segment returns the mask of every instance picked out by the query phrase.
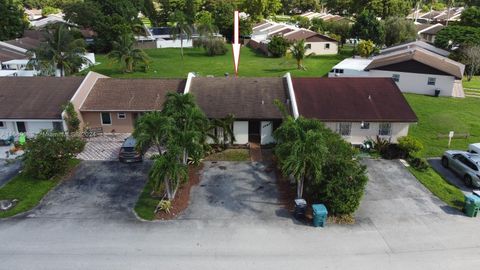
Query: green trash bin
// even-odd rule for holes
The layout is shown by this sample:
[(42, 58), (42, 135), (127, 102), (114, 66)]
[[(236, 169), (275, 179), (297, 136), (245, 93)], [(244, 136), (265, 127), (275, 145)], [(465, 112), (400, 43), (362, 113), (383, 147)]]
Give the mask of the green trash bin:
[(326, 225), (328, 213), (327, 209), (324, 204), (314, 204), (312, 205), (313, 213), (313, 226), (316, 227), (325, 227)]
[(479, 211), (480, 207), (480, 197), (476, 196), (473, 194), (468, 194), (466, 195), (465, 196), (465, 200), (464, 213), (469, 217), (476, 217)]

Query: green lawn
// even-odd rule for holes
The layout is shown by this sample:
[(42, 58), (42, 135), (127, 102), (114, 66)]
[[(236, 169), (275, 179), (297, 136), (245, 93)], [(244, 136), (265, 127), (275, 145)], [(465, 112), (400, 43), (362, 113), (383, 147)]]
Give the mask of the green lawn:
[(471, 81), (468, 81), (465, 79), (464, 78), (463, 85), (465, 88), (470, 88), (479, 89), (480, 91), (480, 76), (474, 76)]
[(448, 138), (437, 139), (437, 134), (448, 134), (450, 130), (456, 133), (470, 133), (469, 139), (453, 139), (450, 149), (467, 149), (468, 144), (476, 142), (480, 142), (480, 99), (476, 98), (470, 98), (460, 99), (444, 97), (438, 97), (438, 98), (427, 96), (411, 94), (405, 94), (409, 103), (416, 113), (419, 119), (418, 124), (411, 125), (409, 134), (419, 139), (424, 144), (424, 149), (421, 154), (426, 157), (440, 157), (444, 151), (448, 149)]
[[(152, 220), (156, 217), (154, 212), (160, 200), (159, 198), (154, 198), (151, 196), (151, 192), (153, 189), (153, 185), (154, 185), (153, 181), (149, 179), (144, 188), (137, 202), (136, 202), (134, 210), (139, 217), (146, 220)], [(158, 193), (161, 194), (161, 192)]]
[[(114, 63), (104, 55), (96, 55), (96, 61), (101, 63), (90, 70), (112, 77), (133, 78), (150, 78), (155, 77), (178, 78), (185, 78), (189, 72), (195, 72), (201, 76), (211, 75), (218, 76), (224, 76), (225, 73), (234, 74), (233, 67), (233, 59), (230, 45), (226, 45), (229, 49), (226, 55), (210, 57), (206, 56), (202, 48), (184, 48), (185, 54), (183, 62), (180, 53), (180, 49), (173, 48), (155, 49), (149, 49), (145, 50), (151, 59), (150, 67), (147, 72), (139, 71), (127, 74), (122, 73), (122, 69), (118, 64)], [(303, 77), (314, 77), (325, 76), (331, 69), (336, 64), (345, 58), (351, 56), (352, 49), (346, 47), (339, 55), (325, 56), (316, 56), (310, 57), (305, 60), (306, 71), (296, 69), (296, 64), (294, 60), (287, 60), (284, 58), (270, 58), (258, 53), (247, 47), (242, 47), (239, 71), (239, 76), (250, 77), (275, 77), (282, 76), (287, 72), (291, 72), (292, 76)]]
[[(19, 201), (15, 207), (5, 212), (0, 212), (0, 218), (10, 217), (29, 210), (35, 207), (46, 194), (60, 182), (63, 176), (56, 177), (50, 180), (42, 180), (34, 179), (22, 173), (13, 178), (13, 179), (0, 189), (0, 200), (11, 199), (18, 199)], [(76, 159), (71, 162), (69, 171), (70, 171), (81, 162), (81, 161)]]
[(221, 152), (215, 153), (205, 158), (205, 160), (210, 161), (250, 161), (250, 154), (248, 149), (227, 149)]

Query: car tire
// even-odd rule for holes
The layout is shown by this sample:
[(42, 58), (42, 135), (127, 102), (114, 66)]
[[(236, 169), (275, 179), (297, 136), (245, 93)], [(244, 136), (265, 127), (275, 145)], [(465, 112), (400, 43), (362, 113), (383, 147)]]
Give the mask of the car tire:
[(467, 186), (470, 187), (471, 187), (473, 183), (472, 184), (472, 179), (469, 175), (465, 175), (464, 177), (464, 181)]
[(449, 164), (447, 163), (449, 163), (447, 158), (445, 157), (443, 157), (441, 161), (442, 165), (444, 168), (448, 168)]

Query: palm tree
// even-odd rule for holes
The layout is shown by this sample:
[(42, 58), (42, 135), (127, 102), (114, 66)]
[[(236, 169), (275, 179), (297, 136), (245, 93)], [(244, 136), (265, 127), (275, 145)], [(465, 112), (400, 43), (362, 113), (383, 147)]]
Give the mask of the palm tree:
[(183, 61), (184, 56), (183, 47), (183, 41), (186, 37), (187, 42), (191, 37), (193, 32), (192, 27), (188, 22), (184, 13), (180, 11), (176, 11), (173, 16), (172, 18), (173, 24), (171, 35), (174, 40), (180, 39), (181, 47), (181, 56)]
[(44, 75), (54, 75), (58, 69), (61, 77), (76, 72), (83, 65), (91, 62), (85, 56), (86, 51), (85, 46), (85, 41), (81, 38), (76, 38), (72, 30), (70, 30), (62, 24), (52, 26), (48, 29), (45, 38), (46, 40), (37, 48), (29, 51), (31, 58), (29, 65), (40, 71)]
[(173, 200), (179, 187), (181, 182), (186, 180), (188, 176), (188, 170), (187, 166), (183, 164), (178, 161), (179, 149), (173, 146), (170, 146), (168, 151), (163, 155), (157, 155), (154, 159), (154, 163), (149, 174), (150, 179), (154, 181), (154, 188), (152, 193), (156, 193), (163, 182), (165, 189), (168, 200)]
[(128, 73), (133, 71), (135, 67), (138, 63), (141, 63), (148, 67), (149, 58), (147, 54), (142, 50), (138, 48), (135, 48), (135, 38), (130, 33), (126, 33), (119, 37), (118, 41), (113, 42), (113, 50), (108, 54), (108, 58), (112, 59), (115, 61), (125, 66), (123, 71)]
[(212, 119), (210, 122), (209, 132), (217, 130), (217, 131), (220, 130), (220, 134), (207, 134), (209, 137), (213, 139), (216, 144), (222, 144), (222, 148), (226, 148), (227, 144), (232, 144), (235, 140), (235, 138), (233, 130), (233, 124), (235, 120), (234, 116), (233, 114), (229, 114), (226, 118), (220, 119)]
[(305, 68), (303, 65), (303, 60), (307, 57), (308, 57), (314, 54), (311, 54), (307, 55), (306, 53), (308, 49), (306, 45), (305, 44), (305, 40), (302, 39), (293, 43), (290, 49), (290, 53), (295, 59), (297, 63), (297, 69), (301, 69), (305, 70)]
[(152, 146), (156, 147), (159, 154), (162, 154), (162, 147), (165, 147), (174, 134), (175, 127), (175, 123), (172, 118), (165, 116), (160, 112), (154, 111), (145, 114), (139, 118), (135, 125), (133, 135), (137, 142), (136, 148), (141, 151), (149, 148)]
[(322, 131), (323, 127), (310, 120), (302, 118), (295, 119), (288, 117), (284, 123), (275, 131), (274, 135), (277, 141), (277, 145), (275, 149), (275, 153), (279, 160), (280, 169), (284, 175), (291, 175), (297, 180), (297, 198), (302, 198), (303, 194), (304, 184), (306, 180), (320, 179), (322, 176), (322, 168), (327, 156), (328, 151)]

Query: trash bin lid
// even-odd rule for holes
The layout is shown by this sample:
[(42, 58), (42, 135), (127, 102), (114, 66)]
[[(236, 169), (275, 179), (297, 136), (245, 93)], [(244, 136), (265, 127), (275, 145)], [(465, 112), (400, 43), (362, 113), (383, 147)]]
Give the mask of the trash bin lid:
[(300, 206), (305, 205), (307, 204), (305, 200), (303, 199), (295, 199), (295, 205), (299, 205)]
[(473, 194), (467, 194), (465, 195), (465, 199), (468, 203), (472, 203), (478, 205), (480, 204), (480, 197)]
[(312, 207), (314, 213), (317, 214), (326, 214), (324, 215), (328, 214), (327, 208), (326, 208), (324, 204), (313, 204)]
[(473, 190), (472, 193), (477, 196), (480, 197), (480, 190)]

